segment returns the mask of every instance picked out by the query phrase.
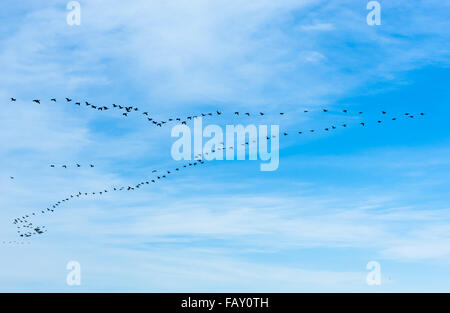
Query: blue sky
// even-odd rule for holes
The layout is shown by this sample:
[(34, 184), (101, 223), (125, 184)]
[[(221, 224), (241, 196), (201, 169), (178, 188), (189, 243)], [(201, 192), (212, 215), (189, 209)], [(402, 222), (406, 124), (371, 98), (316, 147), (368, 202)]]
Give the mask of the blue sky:
[[(135, 105), (159, 118), (220, 110), (228, 113), (221, 119), (205, 119), (204, 124), (250, 123), (279, 124), (282, 131), (315, 128), (343, 121), (357, 125), (331, 133), (300, 137), (292, 135), (280, 139), (280, 166), (276, 172), (260, 172), (259, 161), (214, 161), (153, 186), (133, 192), (90, 197), (64, 205), (54, 213), (36, 219), (37, 224), (47, 225), (48, 232), (24, 245), (1, 244), (0, 291), (143, 291), (152, 292), (211, 291), (259, 292), (338, 291), (349, 292), (412, 291), (449, 291), (450, 263), (450, 160), (450, 132), (447, 126), (450, 66), (449, 4), (443, 1), (381, 1), (382, 25), (370, 28), (366, 23), (366, 1), (285, 0), (281, 1), (81, 1), (81, 26), (66, 25), (66, 1), (3, 1), (0, 12), (0, 132), (2, 142), (0, 146), (0, 242), (19, 240), (11, 219), (33, 210), (42, 209), (69, 194), (131, 184), (152, 176), (151, 170), (179, 167), (180, 163), (171, 159), (171, 127), (157, 128), (133, 116), (125, 119), (114, 112), (97, 112), (63, 103), (63, 97), (105, 105), (118, 104)], [(377, 121), (382, 110), (399, 117), (404, 112), (426, 112), (425, 118), (411, 120), (402, 118), (395, 122), (357, 127), (363, 119)], [(81, 286), (66, 286), (66, 264), (73, 259), (81, 264), (82, 280)], [(382, 283), (379, 287), (366, 285), (366, 264), (373, 260), (381, 264)], [(268, 112), (263, 119), (236, 120), (230, 113), (235, 111)], [(364, 111), (366, 117), (312, 113), (324, 107), (334, 110)], [(95, 169), (51, 169), (48, 164), (75, 164), (96, 164)], [(37, 106), (31, 99), (47, 99)], [(301, 113), (306, 108), (312, 112), (309, 116)], [(286, 111), (285, 119), (276, 115)]]

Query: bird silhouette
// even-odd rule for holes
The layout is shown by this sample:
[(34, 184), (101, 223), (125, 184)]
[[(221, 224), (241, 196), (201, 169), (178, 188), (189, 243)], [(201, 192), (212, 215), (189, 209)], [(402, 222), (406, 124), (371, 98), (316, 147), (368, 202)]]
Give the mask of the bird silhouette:
[(65, 97), (67, 98), (65, 98), (67, 102), (71, 102), (72, 100), (72, 99)]
[(56, 102), (56, 99), (54, 98), (52, 98), (51, 101)]
[(34, 100), (32, 101), (39, 104), (40, 104), (40, 100), (36, 99)]
[(12, 102), (15, 102), (16, 100), (16, 98), (10, 98)]

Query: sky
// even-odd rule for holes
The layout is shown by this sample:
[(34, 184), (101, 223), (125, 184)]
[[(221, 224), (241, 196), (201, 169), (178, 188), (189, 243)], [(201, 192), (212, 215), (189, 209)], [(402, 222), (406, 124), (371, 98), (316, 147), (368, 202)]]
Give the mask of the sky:
[[(0, 157), (0, 292), (450, 292), (450, 259), (450, 131), (447, 120), (449, 113), (450, 40), (449, 2), (433, 0), (381, 1), (381, 26), (368, 26), (366, 21), (368, 1), (341, 0), (223, 1), (137, 1), (100, 0), (80, 1), (81, 25), (67, 25), (67, 1), (42, 0), (3, 1), (0, 12)], [(139, 190), (90, 196), (61, 205), (55, 212), (37, 217), (33, 222), (46, 227), (47, 233), (29, 238), (18, 237), (13, 219), (44, 208), (74, 193), (134, 184), (154, 176), (152, 170), (172, 169), (187, 163), (171, 158), (172, 126), (156, 127), (139, 116), (145, 111), (158, 120), (218, 110), (224, 115), (204, 118), (203, 125), (277, 125), (290, 135), (280, 137), (279, 166), (276, 171), (260, 172), (260, 161), (209, 161)], [(116, 111), (99, 112), (64, 102), (64, 98), (110, 106), (114, 103), (139, 107), (141, 111), (126, 118)], [(381, 265), (381, 285), (368, 285), (366, 265), (373, 260)], [(66, 282), (70, 260), (81, 265), (81, 285), (71, 286)], [(320, 129), (335, 123), (348, 123), (348, 128), (299, 136), (298, 130)], [(411, 120), (403, 116), (405, 112), (426, 114)], [(234, 117), (234, 111), (252, 112), (251, 117)]]

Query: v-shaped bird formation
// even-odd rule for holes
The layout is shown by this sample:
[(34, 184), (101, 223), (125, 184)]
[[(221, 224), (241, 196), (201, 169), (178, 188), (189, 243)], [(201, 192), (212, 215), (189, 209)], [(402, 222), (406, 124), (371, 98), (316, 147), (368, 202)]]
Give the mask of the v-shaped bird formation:
[[(163, 171), (157, 170), (152, 170), (153, 177), (142, 181), (136, 184), (130, 185), (112, 187), (101, 190), (85, 192), (79, 191), (55, 202), (45, 209), (35, 210), (34, 212), (23, 215), (14, 219), (13, 224), (17, 227), (17, 232), (20, 237), (30, 237), (43, 234), (48, 231), (45, 226), (36, 226), (31, 220), (38, 216), (53, 213), (64, 204), (79, 198), (90, 196), (98, 196), (105, 195), (109, 193), (126, 191), (128, 192), (138, 190), (143, 187), (157, 183), (177, 173), (182, 173), (184, 169), (197, 167), (197, 165), (204, 164), (204, 157), (216, 152), (235, 148), (234, 143), (231, 146), (222, 142), (218, 145), (210, 150), (194, 156), (194, 161), (188, 163), (182, 166)], [(422, 117), (426, 114), (422, 112), (415, 114), (406, 112), (396, 116), (388, 116), (387, 111), (382, 110), (379, 117), (371, 121), (352, 120), (333, 123), (328, 126), (319, 128), (301, 128), (282, 131), (278, 137), (313, 135), (319, 133), (330, 133), (338, 129), (348, 129), (354, 126), (365, 127), (371, 125), (380, 125), (385, 123), (398, 121), (400, 118), (413, 119), (417, 117)], [(183, 117), (169, 118), (163, 121), (155, 121), (146, 111), (141, 114), (153, 125), (161, 127), (166, 124), (172, 122), (181, 124), (185, 124), (189, 121), (200, 117), (215, 116), (223, 116), (225, 112), (217, 110), (215, 112), (205, 113)], [(135, 113), (141, 111), (138, 107), (118, 105), (106, 106), (94, 105), (84, 100), (84, 106), (99, 111), (115, 110), (123, 111), (122, 115), (126, 117), (131, 113)], [(74, 164), (50, 164), (49, 167), (54, 168), (79, 168), (83, 167), (94, 168), (94, 164), (84, 164), (76, 163)], [(262, 112), (253, 113), (249, 112), (233, 111), (231, 115), (237, 117), (266, 116), (266, 113)], [(72, 103), (77, 106), (82, 106), (82, 101), (75, 101), (70, 98), (65, 98), (63, 101), (67, 103)], [(350, 109), (344, 109), (338, 112), (346, 116), (350, 116)], [(23, 244), (23, 242), (17, 241), (5, 241), (2, 243), (17, 244)], [(318, 111), (325, 114), (333, 111), (323, 108)], [(278, 136), (273, 134), (264, 138), (268, 141)], [(32, 99), (33, 103), (41, 104), (41, 99)], [(365, 112), (355, 111), (356, 116), (361, 116)], [(279, 116), (287, 116), (286, 112), (279, 112)], [(249, 146), (251, 142), (247, 141), (240, 144)], [(311, 109), (305, 110), (301, 113), (310, 113)], [(56, 98), (51, 98), (51, 102), (58, 102)], [(10, 100), (15, 103), (17, 99), (12, 97)], [(14, 176), (10, 176), (11, 181), (15, 179)]]

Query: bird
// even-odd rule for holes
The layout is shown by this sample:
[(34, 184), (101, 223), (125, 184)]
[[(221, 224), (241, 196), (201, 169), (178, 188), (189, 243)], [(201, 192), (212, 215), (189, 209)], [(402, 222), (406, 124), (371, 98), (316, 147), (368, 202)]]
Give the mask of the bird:
[(236, 112), (233, 114), (238, 115), (239, 115), (239, 112)]
[(50, 167), (54, 168), (56, 166), (54, 165), (50, 165)]
[(304, 110), (304, 113), (308, 113), (309, 111), (308, 110)]
[(148, 112), (143, 112), (143, 116), (144, 115), (148, 116)]
[(283, 111), (282, 113), (281, 111), (280, 115), (284, 115)]
[(80, 164), (76, 164), (76, 165), (79, 169), (81, 166)]
[(17, 100), (14, 98), (10, 98), (12, 102), (15, 102)]
[(250, 113), (244, 113), (248, 116), (250, 116)]
[(14, 179), (14, 177), (12, 176), (10, 176), (10, 179)]
[(65, 97), (67, 98), (65, 98), (67, 102), (71, 102), (72, 100), (72, 99)]
[(54, 98), (52, 98), (51, 101), (56, 102), (56, 99)]
[(216, 111), (217, 115), (221, 115), (222, 113), (220, 111)]
[(382, 111), (382, 114), (386, 114), (388, 112)]
[(323, 112), (328, 112), (328, 110), (327, 109), (323, 109)]
[(40, 100), (36, 99), (34, 100), (32, 101), (39, 104), (40, 104)]
[(80, 106), (80, 102), (76, 102), (75, 104), (79, 106)]
[(63, 168), (67, 168), (67, 166), (66, 165), (62, 165)]
[(95, 166), (91, 164), (90, 163), (90, 167), (93, 168)]
[(361, 122), (363, 123), (359, 123), (363, 126), (365, 126), (365, 123)]
[(346, 113), (349, 111), (345, 109), (344, 108), (343, 112)]
[(121, 114), (124, 116), (125, 116), (129, 115), (126, 113)]
[(263, 116), (265, 114), (261, 112), (260, 111), (260, 115)]

